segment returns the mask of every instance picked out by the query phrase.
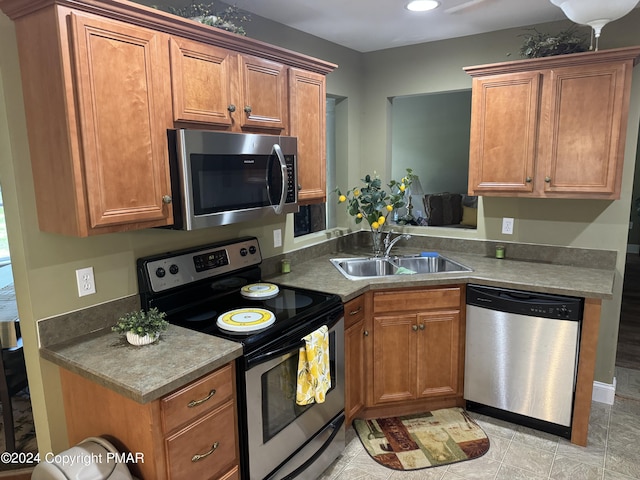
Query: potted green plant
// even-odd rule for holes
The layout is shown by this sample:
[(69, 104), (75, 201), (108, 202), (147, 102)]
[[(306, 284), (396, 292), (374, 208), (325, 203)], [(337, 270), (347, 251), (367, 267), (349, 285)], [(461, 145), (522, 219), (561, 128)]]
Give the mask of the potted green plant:
[(120, 317), (118, 321), (112, 328), (113, 332), (125, 333), (127, 340), (130, 344), (138, 346), (153, 343), (159, 338), (161, 332), (166, 330), (170, 323), (165, 319), (166, 313), (159, 311), (155, 306), (147, 311), (142, 310), (130, 312)]
[(251, 20), (249, 14), (243, 12), (235, 5), (226, 6), (222, 9), (218, 8), (214, 2), (204, 3), (199, 3), (194, 2), (184, 7), (176, 8), (170, 6), (166, 8), (168, 12), (179, 16), (197, 21), (201, 23), (241, 35), (246, 36), (246, 32), (242, 24)]
[(540, 32), (534, 28), (528, 29), (531, 33), (520, 35), (525, 38), (520, 51), (521, 56), (527, 58), (536, 58), (567, 54), (584, 52), (589, 50), (589, 46), (586, 39), (580, 35), (572, 27), (556, 34), (552, 34)]

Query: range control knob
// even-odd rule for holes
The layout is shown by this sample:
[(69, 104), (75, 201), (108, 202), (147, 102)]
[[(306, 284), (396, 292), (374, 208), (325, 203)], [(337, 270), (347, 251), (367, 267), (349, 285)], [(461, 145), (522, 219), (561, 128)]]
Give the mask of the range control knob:
[(158, 267), (155, 272), (157, 277), (161, 278), (165, 276), (166, 272), (164, 268), (162, 267)]
[(245, 256), (247, 256), (248, 252), (246, 248), (242, 247), (240, 251), (240, 255), (244, 257)]
[(255, 254), (257, 250), (255, 246), (253, 246), (253, 245), (249, 247), (249, 253), (253, 255), (254, 254)]
[(169, 268), (170, 273), (174, 275), (178, 273), (179, 272), (179, 268), (176, 264), (172, 264)]

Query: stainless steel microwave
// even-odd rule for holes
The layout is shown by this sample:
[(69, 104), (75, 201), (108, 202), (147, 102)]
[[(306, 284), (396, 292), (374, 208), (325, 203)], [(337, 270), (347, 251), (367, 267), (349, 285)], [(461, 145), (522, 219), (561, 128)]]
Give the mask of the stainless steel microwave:
[(298, 212), (297, 141), (296, 137), (233, 133), (186, 129), (168, 130), (173, 213), (175, 229), (191, 230), (254, 220), (265, 216)]

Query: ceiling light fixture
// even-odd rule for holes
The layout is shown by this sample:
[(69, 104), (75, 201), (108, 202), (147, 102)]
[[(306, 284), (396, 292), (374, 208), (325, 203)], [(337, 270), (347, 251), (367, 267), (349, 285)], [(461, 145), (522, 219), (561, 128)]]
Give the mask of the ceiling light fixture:
[(591, 26), (596, 39), (596, 43), (595, 50), (598, 50), (598, 42), (602, 28), (608, 23), (618, 19), (626, 15), (637, 5), (639, 0), (610, 0), (606, 1), (600, 0), (549, 0), (555, 5), (561, 8), (567, 17), (574, 22), (579, 24)]
[(436, 8), (440, 5), (440, 2), (435, 0), (413, 0), (407, 4), (405, 8), (411, 11), (416, 12), (421, 12), (428, 11), (432, 10)]

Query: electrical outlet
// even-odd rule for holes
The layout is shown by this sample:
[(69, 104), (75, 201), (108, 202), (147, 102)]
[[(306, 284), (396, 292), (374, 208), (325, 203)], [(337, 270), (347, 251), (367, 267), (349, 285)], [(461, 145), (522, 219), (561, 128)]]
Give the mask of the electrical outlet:
[(76, 270), (76, 275), (78, 291), (78, 294), (80, 297), (96, 293), (96, 288), (95, 283), (94, 272), (92, 267), (85, 268)]
[(503, 218), (502, 227), (502, 234), (505, 234), (512, 235), (514, 230), (514, 218), (505, 218), (507, 217)]
[(281, 229), (274, 229), (273, 234), (274, 248), (277, 248), (282, 247), (282, 233)]

